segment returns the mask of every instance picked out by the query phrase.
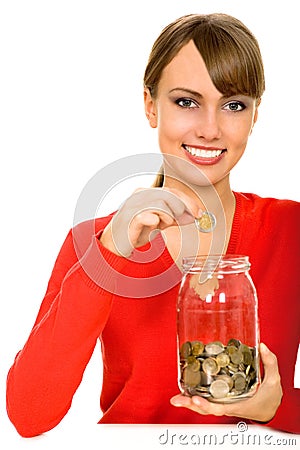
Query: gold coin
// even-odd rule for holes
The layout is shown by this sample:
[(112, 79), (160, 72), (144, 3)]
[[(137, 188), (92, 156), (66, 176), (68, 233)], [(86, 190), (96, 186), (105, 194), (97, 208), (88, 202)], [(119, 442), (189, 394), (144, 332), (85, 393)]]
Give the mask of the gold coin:
[(182, 358), (186, 358), (191, 355), (192, 347), (191, 348), (191, 344), (188, 340), (187, 342), (183, 343), (180, 349), (180, 355)]
[(213, 397), (218, 399), (226, 397), (229, 392), (229, 387), (225, 380), (219, 379), (214, 381), (213, 381), (209, 389), (210, 392)]
[(238, 351), (238, 348), (236, 346), (232, 345), (228, 346), (227, 345), (226, 352), (230, 355)]
[(202, 354), (204, 350), (204, 344), (200, 341), (194, 341), (191, 343), (192, 347), (192, 353), (194, 356), (198, 356)]
[(198, 230), (202, 232), (207, 233), (213, 231), (216, 225), (216, 217), (211, 213), (207, 211), (204, 211), (201, 215), (200, 217), (195, 218), (195, 224)]
[(199, 361), (193, 356), (191, 356), (187, 358), (188, 367), (191, 371), (196, 372), (200, 370), (201, 365)]
[(216, 360), (214, 358), (208, 357), (210, 358), (205, 359), (202, 364), (203, 371), (208, 375), (216, 375), (219, 371), (220, 368), (219, 367)]
[(230, 362), (230, 359), (227, 353), (221, 352), (223, 353), (219, 353), (216, 357), (216, 360), (218, 364), (219, 367), (223, 368), (227, 366)]

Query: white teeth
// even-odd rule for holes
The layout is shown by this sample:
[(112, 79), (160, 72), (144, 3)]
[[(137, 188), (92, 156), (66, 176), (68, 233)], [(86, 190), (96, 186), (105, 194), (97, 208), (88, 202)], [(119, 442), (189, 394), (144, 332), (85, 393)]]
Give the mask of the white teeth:
[(193, 156), (201, 157), (206, 158), (211, 158), (220, 156), (222, 152), (222, 150), (209, 150), (199, 149), (192, 147), (185, 146), (185, 149)]

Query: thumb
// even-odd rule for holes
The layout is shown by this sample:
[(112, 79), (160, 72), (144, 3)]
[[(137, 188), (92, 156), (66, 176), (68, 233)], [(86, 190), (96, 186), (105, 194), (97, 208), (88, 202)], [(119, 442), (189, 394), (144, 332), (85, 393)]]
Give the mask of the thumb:
[(264, 369), (264, 381), (273, 380), (278, 377), (280, 378), (278, 366), (277, 359), (276, 355), (270, 351), (270, 350), (264, 343), (260, 343), (260, 354)]

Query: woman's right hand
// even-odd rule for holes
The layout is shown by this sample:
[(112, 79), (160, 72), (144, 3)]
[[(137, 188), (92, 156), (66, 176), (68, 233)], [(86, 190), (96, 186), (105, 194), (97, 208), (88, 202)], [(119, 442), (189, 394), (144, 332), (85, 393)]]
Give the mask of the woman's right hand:
[(163, 230), (168, 227), (186, 225), (193, 222), (199, 211), (199, 204), (186, 195), (176, 189), (156, 188), (137, 189), (122, 205), (119, 210), (104, 230), (100, 238), (101, 243), (107, 248), (114, 253), (125, 257), (129, 257), (134, 248), (140, 247), (150, 241), (159, 230)]

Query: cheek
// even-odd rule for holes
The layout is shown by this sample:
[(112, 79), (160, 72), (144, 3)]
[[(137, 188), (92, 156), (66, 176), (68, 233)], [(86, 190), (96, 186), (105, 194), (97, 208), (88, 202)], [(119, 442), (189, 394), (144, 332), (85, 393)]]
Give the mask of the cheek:
[(158, 123), (158, 134), (159, 140), (162, 144), (163, 143), (178, 141), (180, 137), (181, 133), (177, 126), (176, 122), (175, 122), (171, 120), (167, 120), (161, 119)]
[(158, 116), (158, 133), (160, 140), (169, 140), (176, 141), (180, 143), (184, 142), (185, 138), (191, 130), (191, 121), (186, 118), (181, 116), (182, 115), (172, 113), (172, 111), (167, 111), (163, 110), (165, 111), (160, 111), (160, 114)]
[(235, 147), (244, 147), (247, 143), (250, 134), (252, 129), (252, 120), (242, 120), (244, 121), (239, 121), (232, 126), (232, 123), (231, 126), (227, 128), (227, 138), (231, 145)]

